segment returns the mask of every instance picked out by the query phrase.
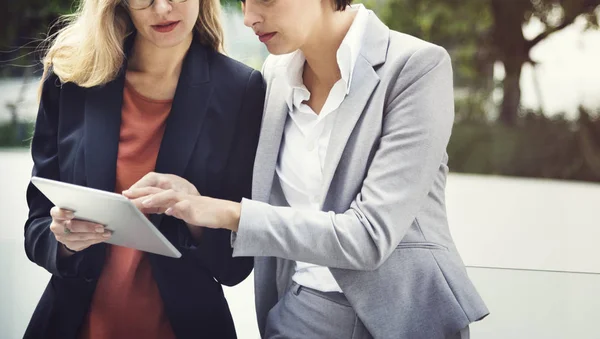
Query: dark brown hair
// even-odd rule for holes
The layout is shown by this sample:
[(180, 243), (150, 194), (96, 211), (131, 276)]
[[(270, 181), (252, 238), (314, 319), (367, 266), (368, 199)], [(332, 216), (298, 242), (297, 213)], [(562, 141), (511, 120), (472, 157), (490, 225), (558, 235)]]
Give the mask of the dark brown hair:
[(335, 10), (340, 11), (341, 11), (345, 10), (347, 6), (351, 4), (352, 0), (334, 0)]

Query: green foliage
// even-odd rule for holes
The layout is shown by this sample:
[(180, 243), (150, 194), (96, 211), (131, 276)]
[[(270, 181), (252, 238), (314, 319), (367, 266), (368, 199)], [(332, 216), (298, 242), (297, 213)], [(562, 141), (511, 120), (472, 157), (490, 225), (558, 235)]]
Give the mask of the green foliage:
[(75, 7), (73, 0), (23, 0), (19, 1), (7, 1), (0, 13), (0, 76), (18, 76), (22, 75), (24, 68), (10, 66), (22, 66), (31, 67), (40, 57), (38, 48), (49, 32), (51, 26), (60, 15), (70, 13)]
[(30, 141), (33, 134), (34, 127), (34, 123), (30, 122), (24, 122), (14, 123), (8, 122), (10, 123), (0, 123), (0, 147), (29, 147)]
[(55, 20), (59, 15), (70, 13), (74, 7), (74, 0), (22, 0), (20, 1), (7, 1), (4, 9), (0, 13), (0, 46), (10, 46), (19, 37), (25, 36), (31, 39), (41, 37), (38, 34), (47, 32), (49, 24)]
[[(455, 75), (455, 86), (463, 88), (468, 87), (470, 92), (480, 97), (489, 95), (495, 86), (493, 79), (493, 64), (498, 61), (504, 63), (507, 79), (519, 79), (522, 66), (526, 63), (535, 62), (530, 56), (531, 49), (552, 34), (570, 25), (578, 17), (586, 18), (589, 28), (597, 28), (600, 14), (600, 0), (391, 0), (378, 12), (391, 29), (412, 35), (445, 47), (452, 56)], [(509, 81), (507, 86), (503, 86), (505, 101), (501, 107), (500, 120), (511, 126), (516, 124), (519, 111), (520, 88)], [(522, 27), (534, 17), (544, 24), (545, 31), (529, 41), (523, 35)], [(369, 0), (374, 4), (376, 0)]]
[(241, 8), (241, 1), (239, 0), (222, 0), (220, 1), (223, 6), (233, 7), (237, 8)]
[[(583, 109), (581, 118), (575, 122), (560, 118), (550, 119), (529, 111), (517, 127), (508, 127), (500, 124), (466, 121), (455, 124), (448, 149), (450, 170), (454, 172), (489, 174), (512, 176), (591, 181), (600, 182), (600, 119), (590, 117)], [(587, 133), (591, 129), (594, 133)]]
[(480, 80), (489, 81), (480, 75), (490, 71), (483, 63), (485, 59), (481, 53), (486, 51), (482, 47), (485, 39), (489, 33), (493, 23), (490, 9), (487, 0), (392, 0), (385, 9), (381, 11), (380, 15), (390, 28), (425, 40), (445, 47), (450, 53), (452, 57), (456, 76), (455, 79), (457, 86), (471, 85), (481, 87)]

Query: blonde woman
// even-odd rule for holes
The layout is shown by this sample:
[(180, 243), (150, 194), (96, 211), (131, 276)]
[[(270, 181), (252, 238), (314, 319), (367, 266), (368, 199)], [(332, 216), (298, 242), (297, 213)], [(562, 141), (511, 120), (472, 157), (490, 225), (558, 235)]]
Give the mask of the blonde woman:
[[(32, 143), (33, 175), (108, 191), (121, 192), (143, 177), (151, 178), (153, 172), (182, 177), (194, 185), (186, 193), (237, 201), (250, 195), (253, 163), (257, 145), (265, 93), (264, 83), (260, 74), (221, 54), (223, 42), (218, 0), (83, 0), (76, 14), (68, 18), (68, 25), (55, 36), (44, 59), (45, 70), (41, 88), (41, 101)], [(55, 207), (31, 184), (26, 192), (30, 215), (25, 226), (25, 246), (28, 257), (51, 273), (52, 277), (35, 311), (25, 334), (25, 338), (236, 338), (235, 328), (220, 284), (234, 285), (245, 279), (252, 269), (252, 258), (233, 258), (229, 231), (195, 228), (176, 218), (150, 215), (150, 219), (183, 254), (181, 259), (173, 259), (106, 244), (111, 234), (100, 225), (74, 219), (71, 212)]]

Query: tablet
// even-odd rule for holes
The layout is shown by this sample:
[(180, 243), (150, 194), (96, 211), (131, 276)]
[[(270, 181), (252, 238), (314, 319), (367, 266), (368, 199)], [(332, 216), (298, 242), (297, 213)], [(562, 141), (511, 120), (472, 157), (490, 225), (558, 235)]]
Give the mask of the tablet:
[(106, 229), (113, 232), (112, 237), (106, 243), (137, 249), (143, 251), (175, 258), (180, 258), (181, 254), (130, 200), (119, 194), (37, 177), (33, 177), (31, 181), (55, 206), (73, 211), (76, 219), (88, 221), (104, 225)]

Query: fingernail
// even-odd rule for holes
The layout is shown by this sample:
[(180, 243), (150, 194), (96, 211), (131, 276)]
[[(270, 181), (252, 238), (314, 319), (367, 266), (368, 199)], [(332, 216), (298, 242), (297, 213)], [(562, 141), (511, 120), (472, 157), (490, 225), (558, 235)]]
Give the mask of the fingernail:
[(111, 232), (105, 232), (103, 235), (103, 237), (108, 238), (111, 236)]
[(165, 214), (170, 215), (172, 214), (173, 210), (172, 208), (168, 208), (165, 212)]
[(147, 206), (151, 204), (152, 202), (152, 200), (151, 199), (147, 199), (145, 200), (141, 203), (145, 206)]
[(98, 233), (104, 233), (104, 228), (102, 227), (98, 227), (94, 230)]
[(129, 190), (126, 190), (122, 191), (122, 195), (123, 193), (125, 195), (130, 193), (130, 191)]

